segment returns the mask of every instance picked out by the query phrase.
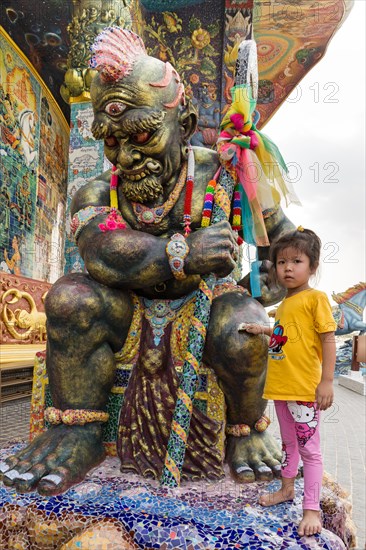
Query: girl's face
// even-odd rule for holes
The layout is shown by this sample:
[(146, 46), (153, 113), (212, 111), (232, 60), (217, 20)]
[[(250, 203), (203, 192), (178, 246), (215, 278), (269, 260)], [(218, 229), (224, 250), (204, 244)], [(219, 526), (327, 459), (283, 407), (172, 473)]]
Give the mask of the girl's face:
[(276, 263), (276, 275), (281, 286), (287, 288), (287, 296), (290, 296), (304, 290), (309, 288), (309, 280), (311, 275), (314, 274), (315, 270), (310, 268), (310, 258), (305, 254), (292, 247), (288, 247), (280, 251), (277, 256)]

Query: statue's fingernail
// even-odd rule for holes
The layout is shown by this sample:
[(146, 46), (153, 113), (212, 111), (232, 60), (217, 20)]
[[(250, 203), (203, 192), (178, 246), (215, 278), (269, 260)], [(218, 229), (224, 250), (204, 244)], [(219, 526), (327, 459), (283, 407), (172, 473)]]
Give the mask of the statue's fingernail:
[(13, 469), (14, 470), (11, 470), (6, 473), (6, 477), (12, 480), (20, 476), (19, 472), (17, 470)]
[(42, 481), (45, 481), (50, 482), (57, 486), (62, 480), (61, 476), (60, 476), (56, 474), (50, 474), (42, 478)]
[(10, 468), (10, 466), (6, 463), (2, 461), (1, 463), (0, 461), (0, 473), (4, 473), (8, 471)]
[(247, 471), (249, 472), (252, 470), (247, 466), (240, 466), (242, 467), (238, 467), (236, 471), (238, 472), (236, 473), (240, 473), (245, 472)]
[(32, 473), (28, 472), (27, 473), (21, 474), (18, 476), (18, 479), (26, 480), (26, 481), (30, 480), (34, 478), (34, 475)]
[(271, 472), (271, 469), (269, 467), (265, 466), (262, 466), (258, 468), (258, 472), (261, 473), (267, 472)]

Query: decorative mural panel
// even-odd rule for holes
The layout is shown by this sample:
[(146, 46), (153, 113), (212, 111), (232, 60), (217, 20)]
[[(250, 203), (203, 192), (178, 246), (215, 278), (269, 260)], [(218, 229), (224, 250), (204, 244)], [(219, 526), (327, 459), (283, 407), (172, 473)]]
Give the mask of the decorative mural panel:
[(71, 20), (72, 2), (61, 0), (55, 0), (44, 2), (37, 0), (2, 0), (0, 4), (0, 21), (6, 31), (31, 62), (43, 79), (68, 119), (69, 115), (69, 106), (61, 100), (60, 89), (65, 73), (69, 48), (69, 41), (67, 26)]
[(45, 341), (46, 335), (46, 316), (44, 312), (44, 299), (51, 285), (46, 282), (34, 280), (19, 276), (0, 273), (0, 343), (5, 344), (31, 344)]
[(259, 74), (259, 88), (258, 107), (261, 117), (258, 127), (263, 126), (271, 117), (307, 73), (324, 55), (329, 42), (337, 29), (347, 16), (352, 4), (351, 0), (333, 0), (325, 2), (310, 2), (305, 0), (294, 2), (286, 0), (270, 3), (263, 0), (255, 0), (255, 8), (253, 14), (254, 37), (257, 43)]
[(68, 192), (66, 214), (66, 229), (65, 252), (66, 263), (65, 268), (65, 272), (74, 271), (82, 271), (84, 266), (73, 237), (70, 227), (70, 206), (72, 198), (77, 190), (84, 185), (89, 180), (97, 176), (107, 168), (104, 163), (104, 141), (95, 141), (91, 133), (91, 126), (93, 119), (93, 111), (90, 102), (84, 103), (72, 103), (71, 108), (70, 137), (69, 154)]
[(234, 83), (234, 73), (238, 47), (242, 40), (253, 35), (257, 43), (258, 54), (259, 86), (257, 106), (258, 129), (264, 125), (311, 68), (323, 57), (327, 46), (335, 31), (343, 22), (352, 6), (352, 0), (331, 0), (327, 2), (310, 2), (306, 0), (281, 0), (274, 2), (263, 0), (155, 0), (140, 0), (142, 19), (137, 22), (137, 31), (142, 34), (149, 53), (165, 61), (170, 61), (184, 79), (187, 94), (196, 106), (199, 114), (199, 129), (191, 141), (195, 145), (214, 146), (218, 123), (231, 101), (230, 90)]
[[(199, 118), (199, 128), (191, 140), (191, 144), (209, 147), (215, 146), (223, 103), (221, 99), (221, 70), (223, 53), (222, 48), (224, 12), (224, 1), (206, 0), (202, 2), (185, 1), (169, 2), (169, 8), (165, 2), (142, 2), (142, 16), (144, 23), (138, 31), (142, 34), (148, 53), (164, 61), (169, 61), (175, 68), (184, 82), (187, 97), (191, 99), (198, 112)], [(192, 4), (200, 4), (197, 9), (192, 9)], [(163, 11), (165, 3), (165, 10), (173, 9), (178, 11)]]
[(52, 282), (59, 277), (62, 272), (63, 225), (66, 195), (68, 127), (61, 112), (41, 79), (8, 36), (0, 30), (0, 157), (0, 271), (8, 273)]

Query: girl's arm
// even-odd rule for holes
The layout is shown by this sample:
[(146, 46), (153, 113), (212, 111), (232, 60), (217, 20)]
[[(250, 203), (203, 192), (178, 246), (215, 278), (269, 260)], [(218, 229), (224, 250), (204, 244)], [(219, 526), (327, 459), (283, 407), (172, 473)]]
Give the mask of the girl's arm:
[(334, 332), (328, 332), (319, 334), (321, 340), (323, 360), (322, 363), (322, 375), (321, 380), (316, 390), (316, 400), (320, 410), (326, 410), (332, 405), (334, 396), (333, 383), (334, 371), (336, 359), (336, 349), (335, 336)]
[(239, 333), (240, 332), (246, 332), (254, 334), (264, 334), (270, 337), (272, 334), (272, 328), (268, 325), (263, 325), (256, 323), (241, 323), (238, 328)]

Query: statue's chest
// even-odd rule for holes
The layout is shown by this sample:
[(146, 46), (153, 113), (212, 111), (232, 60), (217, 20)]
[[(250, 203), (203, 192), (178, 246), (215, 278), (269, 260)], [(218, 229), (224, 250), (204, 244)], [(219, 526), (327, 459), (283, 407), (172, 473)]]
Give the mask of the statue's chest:
[(193, 190), (190, 201), (186, 195), (186, 189), (183, 189), (176, 203), (170, 208), (169, 201), (155, 207), (148, 207), (142, 204), (134, 204), (124, 198), (123, 194), (119, 192), (119, 204), (122, 215), (131, 228), (137, 230), (156, 235), (161, 235), (170, 234), (175, 231), (183, 231), (184, 227), (184, 223), (189, 215), (191, 219), (191, 228), (200, 228), (204, 201), (205, 190), (197, 186)]

